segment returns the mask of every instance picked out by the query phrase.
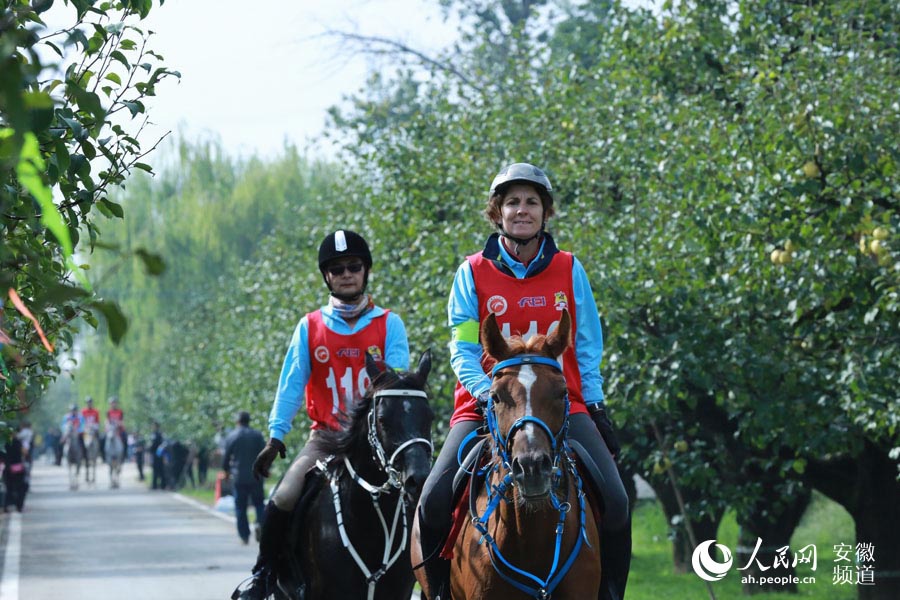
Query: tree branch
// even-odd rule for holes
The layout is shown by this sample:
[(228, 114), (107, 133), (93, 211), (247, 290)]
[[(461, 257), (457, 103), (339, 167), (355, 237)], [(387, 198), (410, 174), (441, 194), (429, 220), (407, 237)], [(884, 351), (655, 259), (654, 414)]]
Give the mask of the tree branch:
[[(399, 41), (379, 36), (370, 36), (333, 30), (327, 30), (324, 35), (336, 36), (346, 41), (353, 42), (362, 45), (368, 52), (379, 53), (391, 53), (411, 55), (426, 65), (429, 65), (454, 76), (466, 85), (482, 93), (484, 89), (475, 83), (451, 64), (437, 60)], [(373, 50), (371, 46), (382, 46), (388, 48), (385, 50)]]

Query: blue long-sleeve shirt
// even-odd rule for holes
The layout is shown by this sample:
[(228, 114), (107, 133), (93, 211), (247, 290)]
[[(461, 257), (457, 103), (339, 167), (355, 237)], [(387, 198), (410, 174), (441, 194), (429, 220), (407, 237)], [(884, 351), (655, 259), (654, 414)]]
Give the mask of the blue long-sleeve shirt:
[[(274, 403), (269, 416), (269, 429), (270, 437), (282, 440), (291, 429), (293, 419), (304, 403), (305, 388), (310, 377), (311, 369), (308, 338), (308, 315), (302, 318), (295, 329), (284, 359)], [(389, 312), (386, 320), (385, 363), (393, 369), (409, 370), (409, 352), (407, 335), (404, 323), (397, 313)], [(352, 327), (342, 318), (335, 311), (329, 304), (321, 308), (324, 325), (331, 330), (342, 335), (350, 335), (367, 327), (373, 319), (381, 316), (387, 311), (377, 306), (360, 317)]]
[(64, 432), (68, 431), (70, 421), (73, 423), (77, 422), (77, 427), (76, 431), (81, 434), (84, 430), (84, 419), (81, 414), (73, 415), (69, 413), (62, 418), (60, 429)]
[[(575, 353), (581, 375), (582, 393), (587, 405), (603, 402), (604, 396), (602, 387), (603, 379), (600, 370), (603, 348), (602, 329), (592, 290), (585, 270), (577, 258), (573, 257), (573, 292), (575, 297), (576, 321)], [(475, 397), (488, 392), (490, 388), (490, 379), (484, 372), (481, 362), (483, 349), (480, 343), (462, 340), (455, 334), (450, 341), (451, 366), (462, 385)], [(471, 265), (466, 261), (457, 269), (448, 303), (448, 319), (450, 327), (455, 329), (468, 323), (479, 323), (478, 299)], [(537, 260), (526, 265), (520, 262), (507, 251), (503, 244), (498, 243), (502, 260), (517, 278), (522, 279), (531, 275), (538, 267)], [(546, 234), (537, 255), (556, 253), (554, 241)], [(549, 243), (553, 247), (545, 248)]]

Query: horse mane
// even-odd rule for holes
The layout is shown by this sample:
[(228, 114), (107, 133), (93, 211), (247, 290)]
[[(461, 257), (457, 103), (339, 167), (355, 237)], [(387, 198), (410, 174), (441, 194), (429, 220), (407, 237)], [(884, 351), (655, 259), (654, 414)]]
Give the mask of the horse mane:
[(363, 397), (358, 399), (348, 413), (342, 413), (337, 415), (341, 428), (337, 430), (320, 430), (317, 440), (318, 447), (325, 455), (344, 456), (349, 455), (357, 444), (361, 442), (367, 443), (366, 436), (368, 424), (367, 415), (371, 407), (375, 392), (385, 389), (403, 389), (426, 390), (426, 382), (421, 379), (416, 372), (408, 371), (395, 371), (388, 368), (383, 371), (372, 381)]

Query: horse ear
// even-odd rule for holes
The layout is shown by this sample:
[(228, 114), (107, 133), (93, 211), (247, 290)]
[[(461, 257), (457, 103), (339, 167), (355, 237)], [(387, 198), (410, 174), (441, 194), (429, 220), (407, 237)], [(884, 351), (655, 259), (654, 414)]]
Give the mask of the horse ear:
[(374, 381), (378, 375), (380, 375), (385, 369), (380, 367), (378, 363), (370, 353), (366, 350), (366, 371), (370, 381)]
[(557, 328), (546, 339), (546, 349), (549, 350), (554, 358), (558, 357), (569, 347), (571, 340), (571, 319), (568, 310), (563, 309)]
[(509, 347), (498, 326), (495, 314), (491, 313), (481, 324), (481, 338), (482, 344), (486, 353), (498, 361), (502, 361), (509, 357), (510, 353)]
[(419, 379), (424, 383), (426, 381), (432, 367), (432, 357), (431, 350), (427, 349), (421, 356), (418, 363), (416, 374)]

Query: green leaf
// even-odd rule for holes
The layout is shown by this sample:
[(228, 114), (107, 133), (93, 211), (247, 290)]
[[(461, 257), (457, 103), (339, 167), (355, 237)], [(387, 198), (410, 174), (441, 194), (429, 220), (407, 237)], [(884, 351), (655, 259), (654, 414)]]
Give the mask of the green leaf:
[(164, 259), (159, 254), (153, 253), (141, 248), (135, 249), (135, 255), (139, 257), (143, 262), (146, 271), (149, 275), (158, 276), (165, 272), (166, 266)]
[(81, 109), (87, 111), (93, 115), (98, 122), (102, 122), (105, 120), (106, 112), (102, 105), (98, 96), (94, 92), (88, 91), (83, 88), (74, 81), (70, 80), (67, 83), (67, 90), (75, 99)]
[[(62, 248), (64, 257), (68, 258), (72, 256), (73, 249), (69, 233), (57, 208), (53, 202), (51, 190), (42, 181), (41, 174), (45, 171), (46, 167), (37, 139), (33, 133), (29, 132), (24, 135), (24, 141), (16, 170), (20, 182), (38, 202), (41, 207), (41, 224), (48, 228), (54, 236)], [(0, 131), (0, 135), (11, 135), (12, 130), (7, 129)]]
[(110, 340), (116, 345), (120, 343), (127, 331), (128, 327), (128, 323), (126, 318), (119, 307), (115, 302), (107, 301), (97, 301), (90, 303), (91, 307), (101, 315), (106, 320)]
[(91, 294), (82, 287), (77, 287), (55, 282), (50, 282), (46, 286), (41, 294), (35, 297), (34, 308), (39, 309), (49, 305), (57, 305), (88, 297)]
[(99, 201), (100, 204), (107, 209), (114, 216), (120, 218), (124, 218), (124, 212), (120, 204), (111, 201), (106, 198), (101, 198)]
[(109, 72), (105, 77), (105, 79), (113, 82), (117, 84), (121, 85), (121, 79), (119, 75), (113, 72)]
[(31, 109), (51, 109), (55, 106), (52, 97), (47, 93), (42, 91), (40, 92), (29, 91), (22, 94), (22, 97), (25, 107)]
[(110, 57), (119, 62), (128, 69), (130, 70), (131, 67), (129, 62), (123, 53), (119, 50), (115, 50), (110, 53)]
[(129, 110), (133, 118), (139, 113), (144, 112), (144, 108), (143, 104), (137, 101), (122, 101), (122, 104), (126, 106)]

